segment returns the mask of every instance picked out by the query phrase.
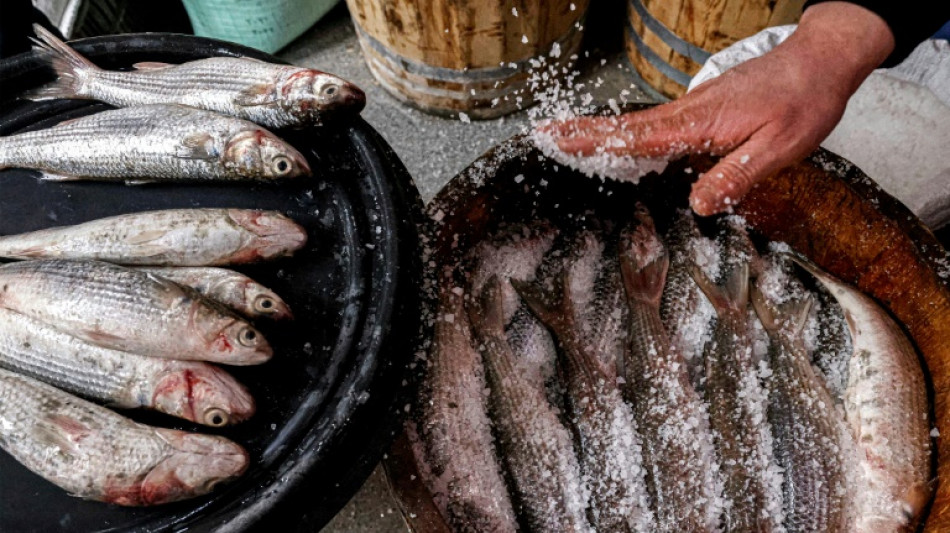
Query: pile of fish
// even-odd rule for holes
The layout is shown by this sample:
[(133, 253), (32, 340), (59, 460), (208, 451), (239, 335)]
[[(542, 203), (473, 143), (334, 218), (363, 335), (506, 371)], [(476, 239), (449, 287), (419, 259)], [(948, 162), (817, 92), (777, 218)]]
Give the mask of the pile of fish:
[[(205, 494), (246, 471), (250, 457), (240, 445), (223, 438), (142, 425), (104, 407), (147, 408), (213, 428), (238, 423), (253, 415), (256, 404), (246, 388), (215, 364), (256, 366), (272, 358), (272, 347), (251, 322), (260, 319), (290, 319), (291, 311), (278, 295), (241, 273), (217, 267), (289, 256), (306, 244), (306, 231), (281, 213), (238, 209), (182, 209), (136, 213), (19, 235), (0, 236), (0, 258), (17, 261), (0, 265), (0, 447), (34, 472), (77, 496), (123, 505), (155, 505)], [(0, 137), (0, 167), (40, 170), (43, 179), (57, 181), (112, 180), (134, 184), (166, 181), (275, 180), (312, 174), (305, 156), (266, 128), (322, 126), (335, 115), (354, 115), (365, 105), (364, 93), (344, 80), (320, 71), (240, 57), (207, 58), (182, 64), (140, 63), (131, 71), (103, 70), (37, 25), (37, 51), (56, 73), (56, 81), (23, 95), (26, 100), (92, 99), (118, 107), (35, 131)]]
[(364, 92), (349, 82), (317, 70), (269, 63), (245, 57), (220, 57), (203, 59), (176, 65), (150, 62), (137, 64), (132, 72), (102, 70), (37, 24), (37, 50), (59, 76), (54, 82), (23, 95), (25, 99), (42, 100), (61, 98), (98, 100), (120, 108), (68, 120), (49, 128), (0, 138), (0, 169), (14, 167), (39, 170), (45, 180), (64, 181), (87, 180), (116, 180), (134, 184), (165, 181), (238, 180), (275, 180), (311, 175), (309, 164), (300, 152), (264, 127), (322, 126), (332, 116), (357, 114), (365, 104)]
[(0, 265), (0, 447), (31, 470), (77, 496), (124, 505), (153, 505), (205, 494), (221, 482), (240, 476), (250, 461), (242, 447), (224, 438), (141, 425), (92, 401), (120, 408), (146, 408), (214, 428), (242, 422), (254, 414), (256, 404), (247, 389), (214, 362), (226, 365), (257, 365), (272, 358), (272, 348), (251, 322), (260, 319), (290, 319), (289, 306), (273, 292), (238, 272), (204, 265), (238, 264), (290, 255), (306, 244), (306, 231), (281, 213), (231, 209), (182, 209), (131, 214), (0, 238), (0, 258), (23, 260)]
[(688, 213), (679, 213), (662, 236), (648, 210), (640, 204), (624, 224), (585, 222), (567, 230), (548, 223), (508, 224), (474, 248), (459, 268), (443, 272), (434, 341), (415, 413), (407, 427), (419, 473), (446, 525), (457, 532), (898, 532), (914, 526), (930, 497), (931, 426), (924, 374), (918, 356), (900, 328), (876, 302), (775, 242), (758, 250), (739, 217), (722, 218), (704, 233)]

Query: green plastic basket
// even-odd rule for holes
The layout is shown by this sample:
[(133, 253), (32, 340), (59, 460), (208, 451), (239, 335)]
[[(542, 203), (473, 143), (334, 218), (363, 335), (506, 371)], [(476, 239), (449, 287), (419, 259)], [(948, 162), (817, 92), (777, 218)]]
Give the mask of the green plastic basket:
[(230, 41), (271, 53), (275, 52), (285, 46), (308, 29), (334, 6), (340, 0), (183, 0), (196, 35)]

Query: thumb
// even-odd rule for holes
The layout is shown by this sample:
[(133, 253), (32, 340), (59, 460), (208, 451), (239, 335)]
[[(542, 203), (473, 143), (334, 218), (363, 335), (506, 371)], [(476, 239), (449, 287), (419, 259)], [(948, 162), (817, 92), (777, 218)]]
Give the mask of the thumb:
[(690, 200), (691, 207), (699, 216), (710, 216), (727, 210), (734, 205), (756, 184), (793, 161), (791, 154), (777, 154), (771, 138), (764, 136), (754, 136), (724, 157), (693, 185)]

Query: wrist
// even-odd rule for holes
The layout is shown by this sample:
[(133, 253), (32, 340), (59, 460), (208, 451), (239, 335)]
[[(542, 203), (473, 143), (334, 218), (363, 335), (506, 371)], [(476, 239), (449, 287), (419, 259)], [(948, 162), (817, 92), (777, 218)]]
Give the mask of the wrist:
[(776, 51), (784, 48), (783, 52), (794, 55), (801, 67), (812, 72), (813, 78), (828, 82), (849, 97), (872, 71), (883, 63), (894, 49), (894, 37), (886, 22), (879, 16), (871, 11), (858, 5), (842, 1), (833, 1), (810, 6), (803, 14), (797, 30)]

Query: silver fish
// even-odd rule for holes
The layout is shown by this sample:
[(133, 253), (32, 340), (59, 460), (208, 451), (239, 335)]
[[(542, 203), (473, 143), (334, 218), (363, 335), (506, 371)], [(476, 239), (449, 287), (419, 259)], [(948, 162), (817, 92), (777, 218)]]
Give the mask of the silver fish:
[(302, 126), (319, 126), (332, 114), (356, 114), (365, 106), (365, 94), (356, 86), (336, 76), (318, 70), (269, 63), (249, 58), (220, 57), (197, 60), (178, 65), (159, 63), (137, 63), (134, 71), (118, 71), (102, 70), (40, 26), (34, 25), (37, 47), (58, 75), (57, 81), (26, 94), (29, 99), (75, 98), (100, 100), (118, 107), (126, 107), (150, 104), (180, 104), (233, 116), (269, 127)]
[(579, 326), (578, 310), (574, 307), (572, 284), (575, 264), (571, 264), (555, 279), (553, 289), (549, 291), (536, 285), (512, 280), (514, 286), (539, 318), (551, 329), (562, 348), (560, 362), (565, 377), (570, 413), (580, 441), (581, 468), (591, 485), (591, 513), (596, 531), (641, 532), (651, 531), (653, 518), (644, 481), (644, 473), (637, 427), (630, 407), (625, 404), (615, 381), (603, 367), (598, 356), (585, 341)]
[(795, 255), (788, 256), (808, 271), (824, 285), (840, 304), (848, 323), (854, 351), (849, 361), (848, 381), (845, 396), (846, 419), (857, 447), (860, 473), (852, 488), (853, 522), (850, 530), (871, 533), (909, 530), (914, 527), (922, 511), (930, 500), (931, 430), (926, 384), (921, 364), (916, 351), (897, 323), (871, 298), (831, 276), (806, 259)]
[(496, 275), (501, 283), (505, 314), (506, 334), (512, 351), (515, 355), (517, 364), (523, 371), (525, 377), (536, 381), (538, 387), (545, 388), (552, 400), (557, 401), (556, 392), (545, 386), (555, 383), (556, 354), (554, 342), (549, 331), (531, 312), (511, 285), (509, 279), (533, 279), (537, 276), (544, 277), (553, 264), (560, 270), (562, 250), (552, 248), (557, 239), (558, 232), (554, 227), (545, 223), (526, 225), (517, 225), (500, 229), (500, 234), (479, 244), (474, 251), (474, 262), (470, 282), (472, 294), (480, 294), (486, 283)]
[(98, 260), (128, 265), (175, 266), (211, 266), (254, 262), (287, 256), (304, 246), (307, 240), (306, 230), (281, 213), (273, 211), (207, 208), (203, 209), (175, 209), (133, 213), (95, 220), (72, 226), (54, 227), (27, 233), (0, 237), (0, 257), (15, 259), (53, 259)]
[(710, 340), (716, 314), (714, 309), (690, 275), (688, 266), (697, 263), (712, 280), (716, 278), (720, 267), (718, 245), (715, 240), (706, 238), (701, 234), (691, 211), (682, 211), (677, 214), (672, 225), (665, 235), (670, 257), (670, 265), (661, 302), (661, 316), (669, 334), (671, 343), (682, 356), (688, 366), (691, 381), (696, 389), (701, 392), (704, 385), (704, 366), (703, 355), (706, 345)]
[(705, 354), (706, 370), (705, 392), (708, 404), (710, 423), (719, 457), (724, 498), (726, 502), (725, 527), (726, 531), (770, 532), (778, 529), (782, 517), (781, 474), (773, 460), (771, 431), (767, 424), (767, 392), (759, 380), (760, 365), (754, 352), (754, 338), (749, 318), (748, 297), (749, 272), (754, 253), (745, 234), (733, 226), (726, 226), (725, 260), (722, 269), (723, 285), (715, 285), (695, 263), (689, 271), (716, 310), (718, 317), (712, 339)]
[(0, 369), (0, 447), (29, 469), (75, 496), (127, 506), (150, 506), (187, 499), (209, 493), (220, 484), (240, 476), (248, 467), (249, 457), (242, 447), (222, 437), (190, 433), (138, 424), (109, 410), (27, 377)]
[(0, 137), (0, 169), (14, 167), (40, 170), (44, 179), (54, 181), (99, 180), (133, 183), (190, 180), (275, 180), (310, 175), (310, 169), (304, 156), (283, 140), (251, 122), (185, 106), (155, 104), (106, 111), (70, 120), (46, 129)]
[(490, 403), (492, 418), (499, 437), (499, 447), (512, 483), (513, 496), (531, 531), (558, 533), (592, 532), (586, 516), (588, 495), (575, 454), (571, 436), (543, 392), (533, 380), (524, 377), (508, 344), (504, 329), (504, 309), (501, 282), (495, 277), (488, 281), (469, 313), (472, 324), (482, 344), (483, 355), (490, 392)]
[(434, 479), (425, 479), (437, 506), (456, 532), (513, 532), (518, 529), (516, 518), (495, 450), (488, 413), (485, 375), (481, 355), (476, 349), (464, 305), (464, 293), (447, 280), (440, 288), (440, 308), (435, 327), (435, 335), (421, 392), (421, 417), (417, 424), (425, 463)]
[(669, 254), (657, 235), (652, 218), (642, 205), (636, 205), (634, 226), (624, 231), (620, 240), (620, 263), (630, 311), (629, 344), (624, 365), (625, 372), (624, 397), (631, 403), (642, 440), (643, 457), (648, 488), (653, 501), (656, 518), (652, 531), (677, 532), (717, 532), (723, 506), (715, 452), (708, 414), (702, 400), (691, 384), (685, 360), (672, 343), (660, 317), (660, 303), (669, 266)]
[[(848, 450), (841, 438), (844, 433), (844, 419), (836, 410), (833, 398), (811, 365), (805, 343), (804, 332), (814, 300), (810, 294), (788, 288), (794, 280), (775, 282), (782, 291), (776, 294), (763, 275), (752, 289), (752, 301), (758, 316), (771, 338), (769, 350), (772, 364), (768, 416), (773, 429), (776, 462), (784, 470), (784, 525), (789, 532), (825, 532), (830, 533), (850, 531), (846, 525), (845, 500), (848, 477), (845, 455)], [(767, 275), (783, 278), (778, 270)]]
[(203, 295), (247, 317), (254, 318), (267, 318), (275, 320), (292, 319), (293, 315), (289, 307), (277, 294), (243, 274), (227, 269), (208, 267), (142, 267), (138, 269), (194, 289)]
[(100, 347), (83, 341), (24, 315), (0, 308), (0, 367), (32, 377), (88, 399), (98, 400), (120, 408), (148, 408), (204, 425), (219, 427), (240, 422), (250, 417), (255, 411), (254, 401), (246, 389), (226, 372), (214, 366), (199, 362), (156, 359)]
[(259, 364), (269, 359), (273, 352), (262, 334), (236, 315), (192, 290), (145, 273), (106, 263), (91, 261), (44, 260), (13, 263), (0, 267), (0, 306), (45, 322), (62, 331), (104, 347), (161, 358), (212, 361), (234, 365)]

